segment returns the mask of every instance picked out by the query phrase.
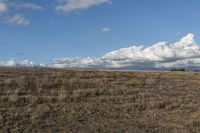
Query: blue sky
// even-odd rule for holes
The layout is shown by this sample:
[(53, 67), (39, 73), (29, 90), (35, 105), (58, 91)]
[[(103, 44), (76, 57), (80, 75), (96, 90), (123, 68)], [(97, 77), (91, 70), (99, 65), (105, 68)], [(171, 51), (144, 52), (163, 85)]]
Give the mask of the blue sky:
[[(200, 39), (199, 27), (200, 21), (199, 12), (200, 14), (200, 0), (85, 0), (86, 3), (80, 0), (0, 0), (0, 3), (6, 4), (6, 9), (1, 11), (1, 4), (0, 8), (0, 60), (4, 61), (12, 59), (21, 60), (28, 59), (37, 63), (51, 64), (52, 59), (70, 57), (99, 57), (111, 51), (126, 47), (144, 45), (147, 47), (161, 41), (173, 42), (178, 40), (182, 37), (189, 33), (193, 33), (197, 43)], [(94, 2), (88, 4), (87, 1), (92, 1)]]

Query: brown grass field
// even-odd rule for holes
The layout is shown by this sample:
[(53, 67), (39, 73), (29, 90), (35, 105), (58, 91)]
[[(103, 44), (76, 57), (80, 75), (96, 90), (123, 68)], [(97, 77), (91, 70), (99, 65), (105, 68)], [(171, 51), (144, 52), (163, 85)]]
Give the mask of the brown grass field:
[(13, 132), (17, 132), (21, 133), (26, 132), (39, 132), (43, 133), (48, 132), (74, 133), (78, 132), (85, 133), (96, 133), (100, 132), (109, 133), (192, 133), (200, 133), (200, 73), (176, 72), (155, 72), (133, 71), (100, 71), (76, 70), (27, 68), (0, 68), (0, 132), (6, 133)]

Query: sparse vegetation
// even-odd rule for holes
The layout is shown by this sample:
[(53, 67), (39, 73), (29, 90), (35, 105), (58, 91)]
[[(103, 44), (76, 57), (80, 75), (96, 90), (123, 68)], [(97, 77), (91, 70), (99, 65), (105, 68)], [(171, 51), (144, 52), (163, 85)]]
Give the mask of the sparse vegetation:
[(92, 71), (48, 69), (24, 69), (0, 68), (0, 132), (106, 132), (104, 133), (113, 132), (150, 133), (196, 133), (200, 132), (200, 74), (196, 73), (151, 72), (130, 72)]

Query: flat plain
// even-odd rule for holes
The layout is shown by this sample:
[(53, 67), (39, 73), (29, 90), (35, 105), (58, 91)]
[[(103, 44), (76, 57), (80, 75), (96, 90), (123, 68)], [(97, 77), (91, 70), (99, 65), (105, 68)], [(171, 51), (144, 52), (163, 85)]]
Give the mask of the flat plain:
[(0, 68), (0, 132), (59, 132), (74, 133), (79, 132), (94, 133), (99, 132), (112, 133), (123, 133), (127, 132), (134, 133), (200, 133), (200, 73), (191, 72), (180, 72), (124, 71), (103, 71), (81, 70), (50, 69), (38, 68)]

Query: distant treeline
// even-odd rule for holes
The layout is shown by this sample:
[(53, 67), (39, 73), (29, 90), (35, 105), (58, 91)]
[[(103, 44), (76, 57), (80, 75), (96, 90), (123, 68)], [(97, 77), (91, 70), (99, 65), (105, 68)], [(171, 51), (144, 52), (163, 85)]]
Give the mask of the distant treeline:
[(188, 70), (184, 68), (173, 68), (175, 69), (171, 69), (171, 71), (178, 71), (187, 72), (185, 71), (192, 72), (200, 72), (200, 70), (189, 70), (188, 68)]
[(171, 69), (171, 71), (186, 71), (186, 69), (184, 68), (174, 68), (176, 69)]

